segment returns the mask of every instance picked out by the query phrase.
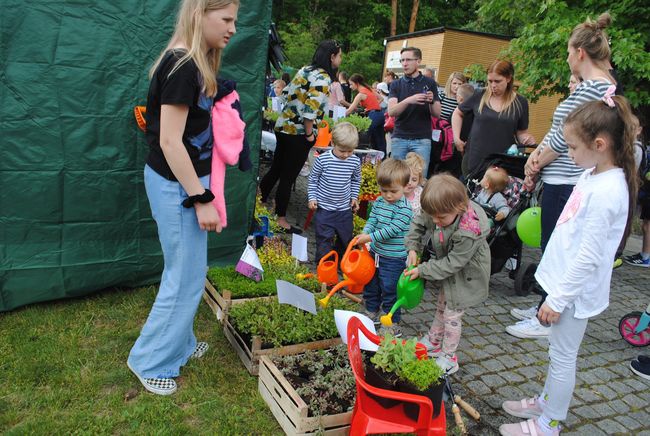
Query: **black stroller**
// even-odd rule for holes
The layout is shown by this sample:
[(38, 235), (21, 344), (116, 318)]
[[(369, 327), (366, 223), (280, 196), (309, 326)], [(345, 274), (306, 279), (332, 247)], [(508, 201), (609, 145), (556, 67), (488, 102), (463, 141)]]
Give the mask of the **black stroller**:
[[(517, 295), (526, 295), (533, 290), (535, 283), (534, 275), (538, 264), (522, 261), (522, 243), (516, 231), (516, 224), (520, 214), (530, 206), (531, 200), (536, 193), (523, 190), (524, 167), (528, 156), (513, 156), (505, 154), (491, 154), (486, 159), (483, 166), (468, 176), (466, 185), (471, 199), (480, 191), (480, 181), (488, 167), (497, 166), (506, 170), (509, 176), (509, 182), (503, 193), (511, 210), (503, 221), (494, 221), (494, 226), (491, 233), (487, 239), (491, 253), (491, 274), (499, 272), (503, 269), (509, 259), (514, 259), (516, 266), (510, 270), (509, 276), (514, 280), (514, 289)], [(496, 212), (493, 208), (484, 206), (484, 210), (490, 219), (494, 219)]]

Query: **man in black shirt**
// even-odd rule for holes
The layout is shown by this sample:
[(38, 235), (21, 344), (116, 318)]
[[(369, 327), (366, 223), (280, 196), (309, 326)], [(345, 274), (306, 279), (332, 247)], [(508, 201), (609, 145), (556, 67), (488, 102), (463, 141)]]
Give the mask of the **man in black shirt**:
[(422, 56), (420, 49), (413, 47), (406, 47), (401, 50), (401, 62), (404, 72), (404, 76), (398, 80), (391, 83), (388, 104), (388, 115), (395, 117), (395, 125), (391, 140), (392, 157), (398, 159), (404, 159), (407, 153), (413, 151), (419, 154), (425, 161), (425, 174), (428, 168), (430, 158), (432, 133), (431, 116), (440, 117), (441, 105), (435, 80), (422, 75), (419, 70)]

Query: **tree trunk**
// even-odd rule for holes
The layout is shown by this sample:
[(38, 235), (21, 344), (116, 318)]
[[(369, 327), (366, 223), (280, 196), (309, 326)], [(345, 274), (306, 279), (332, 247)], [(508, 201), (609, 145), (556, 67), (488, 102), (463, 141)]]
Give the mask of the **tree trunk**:
[(398, 10), (398, 0), (392, 0), (392, 8), (391, 25), (390, 36), (394, 36), (396, 33), (397, 14)]
[(413, 0), (412, 11), (409, 25), (409, 29), (408, 32), (411, 33), (415, 31), (415, 28), (417, 16), (419, 5), (419, 0)]

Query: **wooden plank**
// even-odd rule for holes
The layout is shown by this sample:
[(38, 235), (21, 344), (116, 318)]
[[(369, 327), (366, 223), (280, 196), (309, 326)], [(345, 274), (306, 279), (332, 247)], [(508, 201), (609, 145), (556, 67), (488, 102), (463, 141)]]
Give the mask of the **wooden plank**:
[(257, 375), (258, 371), (258, 367), (253, 362), (252, 355), (246, 343), (235, 330), (226, 318), (224, 324), (224, 334), (231, 345), (251, 375)]
[(276, 419), (287, 435), (311, 435), (315, 434), (336, 435), (345, 435), (349, 433), (352, 411), (348, 412), (317, 417), (308, 417), (308, 406), (296, 392), (269, 357), (263, 355), (260, 359), (260, 375), (258, 387), (260, 393), (271, 410)]

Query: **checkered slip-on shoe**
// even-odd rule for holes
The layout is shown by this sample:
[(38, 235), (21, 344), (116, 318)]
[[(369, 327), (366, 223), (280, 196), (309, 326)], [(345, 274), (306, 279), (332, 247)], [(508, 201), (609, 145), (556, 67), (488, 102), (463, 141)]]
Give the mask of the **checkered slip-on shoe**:
[(173, 378), (144, 378), (139, 375), (127, 362), (127, 365), (134, 374), (142, 384), (146, 390), (155, 394), (162, 395), (169, 395), (174, 393), (177, 389), (177, 384)]
[(209, 345), (205, 342), (198, 342), (194, 351), (190, 356), (190, 358), (200, 358), (206, 353), (209, 348)]

